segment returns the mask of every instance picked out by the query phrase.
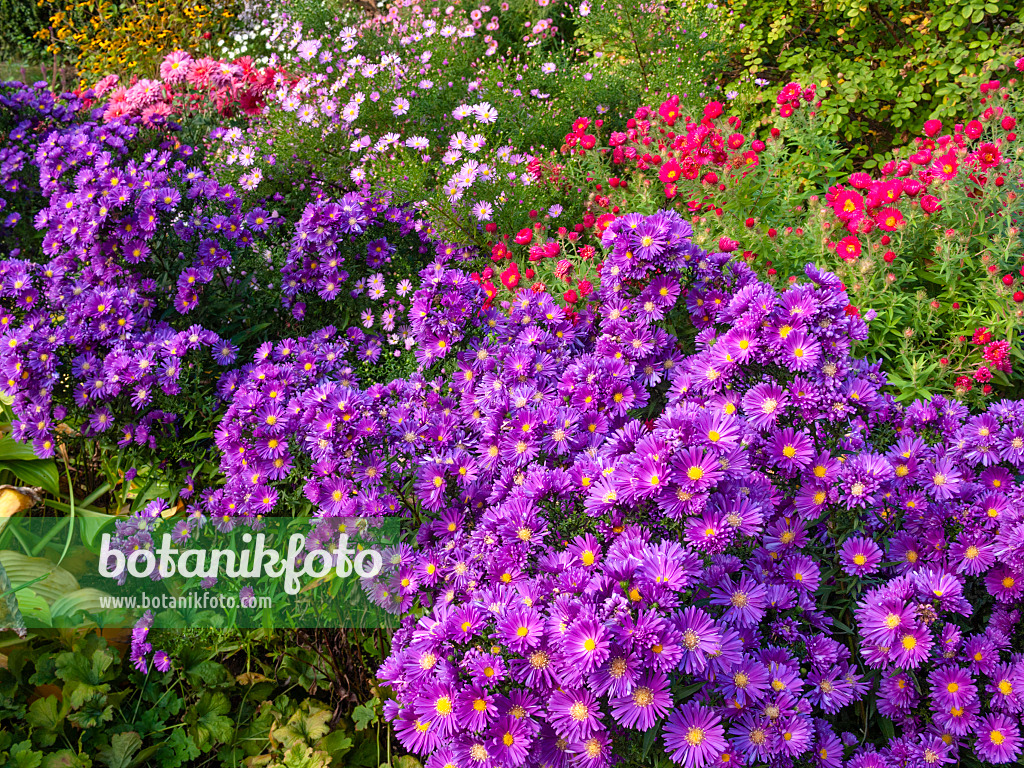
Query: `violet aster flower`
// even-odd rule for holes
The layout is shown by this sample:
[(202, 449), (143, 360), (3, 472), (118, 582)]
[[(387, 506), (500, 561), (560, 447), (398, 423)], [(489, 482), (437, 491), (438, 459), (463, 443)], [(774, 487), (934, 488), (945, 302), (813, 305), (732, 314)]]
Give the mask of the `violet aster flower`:
[(672, 712), (664, 728), (664, 735), (666, 750), (674, 761), (688, 768), (701, 768), (715, 760), (727, 748), (720, 717), (711, 710), (698, 704), (690, 702)]
[(854, 537), (846, 540), (840, 550), (840, 561), (843, 565), (844, 570), (851, 575), (864, 576), (876, 571), (883, 558), (883, 553), (880, 547), (872, 540), (864, 537)]
[(630, 694), (611, 699), (612, 714), (616, 721), (628, 727), (646, 731), (654, 726), (658, 719), (668, 713), (672, 706), (672, 698), (668, 688), (668, 679), (662, 671), (654, 671), (649, 673), (639, 680)]
[(988, 762), (999, 764), (1009, 763), (1015, 760), (1020, 754), (1022, 750), (1022, 741), (1020, 733), (1019, 723), (1004, 715), (998, 714), (991, 714), (981, 719), (976, 728), (977, 737), (976, 748), (980, 757)]
[(582, 688), (568, 691), (557, 691), (552, 695), (548, 707), (552, 725), (559, 734), (570, 741), (583, 741), (600, 728), (600, 708), (592, 694)]

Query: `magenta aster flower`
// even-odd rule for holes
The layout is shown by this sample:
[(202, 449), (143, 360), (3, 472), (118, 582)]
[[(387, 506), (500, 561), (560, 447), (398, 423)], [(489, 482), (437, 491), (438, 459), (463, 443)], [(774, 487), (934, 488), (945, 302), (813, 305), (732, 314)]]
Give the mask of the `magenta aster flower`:
[(951, 498), (957, 491), (962, 478), (960, 473), (948, 458), (943, 457), (927, 464), (923, 470), (925, 488), (932, 497), (940, 501)]
[(1001, 714), (991, 714), (981, 719), (977, 726), (978, 737), (976, 743), (976, 749), (979, 757), (988, 762), (999, 764), (1008, 763), (1017, 759), (1022, 749), (1019, 722)]
[(699, 448), (689, 448), (676, 455), (673, 467), (675, 471), (674, 477), (683, 489), (691, 493), (700, 492), (712, 486), (721, 477), (721, 469), (717, 459), (712, 452), (705, 452)]
[(700, 768), (716, 760), (725, 750), (727, 746), (720, 717), (711, 710), (695, 702), (689, 702), (671, 713), (663, 731), (667, 752), (675, 762), (682, 764), (686, 768)]
[(567, 634), (563, 642), (563, 651), (570, 662), (578, 667), (582, 673), (590, 673), (609, 656), (609, 645), (606, 628), (596, 621), (588, 619), (575, 622)]
[(721, 641), (721, 634), (712, 618), (698, 607), (690, 606), (683, 610), (676, 622), (681, 635), (680, 642), (684, 652), (681, 666), (687, 674), (700, 673), (707, 665), (708, 655), (716, 651)]
[(892, 648), (893, 660), (898, 667), (906, 669), (912, 669), (918, 667), (928, 656), (933, 645), (933, 641), (929, 632), (922, 627), (914, 626), (900, 637)]
[(780, 720), (778, 724), (777, 738), (779, 744), (785, 752), (794, 757), (801, 755), (809, 749), (813, 732), (808, 718), (799, 716), (788, 716)]
[(548, 707), (548, 711), (551, 723), (560, 736), (572, 742), (585, 740), (593, 733), (600, 730), (600, 719), (601, 709), (595, 697), (584, 688), (566, 691), (557, 691), (552, 694)]
[(794, 331), (787, 338), (784, 344), (783, 361), (788, 368), (802, 372), (811, 370), (819, 361), (821, 353), (821, 347), (813, 337), (801, 331)]
[(712, 592), (711, 604), (726, 606), (726, 610), (721, 619), (723, 622), (745, 627), (756, 625), (764, 615), (767, 604), (767, 588), (754, 580), (745, 572), (741, 577), (739, 584), (735, 584), (731, 578), (724, 578)]
[(653, 727), (659, 718), (664, 717), (672, 707), (672, 698), (668, 688), (668, 678), (661, 670), (655, 670), (644, 675), (629, 694), (610, 699), (612, 714), (616, 721), (625, 726), (645, 731)]
[(814, 445), (805, 431), (797, 431), (791, 428), (786, 428), (776, 433), (770, 443), (769, 459), (771, 463), (783, 470), (792, 472), (808, 466), (814, 457)]
[(958, 667), (948, 666), (934, 671), (929, 677), (932, 697), (940, 708), (945, 709), (952, 707), (963, 708), (977, 697), (977, 688), (970, 674)]
[(490, 732), (492, 736), (489, 747), (490, 754), (498, 765), (518, 766), (525, 762), (532, 742), (532, 736), (531, 729), (526, 719), (519, 719), (512, 715), (506, 715), (499, 719)]
[(753, 386), (744, 396), (742, 402), (743, 409), (749, 422), (758, 429), (765, 430), (773, 426), (788, 403), (788, 395), (783, 388), (774, 384), (763, 383)]
[(871, 539), (864, 537), (853, 537), (846, 540), (840, 550), (840, 558), (844, 571), (850, 575), (863, 576), (868, 575), (876, 571), (883, 558), (883, 553), (880, 547)]

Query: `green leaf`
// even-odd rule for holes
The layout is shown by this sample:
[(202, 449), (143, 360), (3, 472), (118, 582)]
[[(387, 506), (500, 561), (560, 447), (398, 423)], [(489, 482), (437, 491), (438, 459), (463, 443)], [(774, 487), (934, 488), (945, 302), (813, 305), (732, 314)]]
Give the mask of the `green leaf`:
[(856, 634), (851, 628), (838, 620), (834, 620), (832, 625), (845, 634), (854, 635)]
[(29, 460), (10, 460), (0, 461), (0, 470), (7, 470), (14, 474), (23, 485), (42, 488), (53, 495), (59, 495), (58, 474), (55, 462), (50, 459), (44, 460), (36, 458)]
[(81, 753), (77, 754), (69, 749), (63, 749), (56, 752), (48, 754), (43, 761), (42, 768), (91, 768), (92, 762), (86, 755)]
[(41, 746), (47, 747), (52, 745), (56, 740), (58, 731), (66, 716), (66, 712), (56, 697), (52, 695), (37, 700), (31, 704), (25, 718), (27, 723), (33, 728), (33, 740)]
[(661, 729), (658, 724), (645, 731), (642, 746), (642, 756), (645, 760), (651, 748), (657, 739)]
[(116, 734), (112, 737), (110, 746), (99, 749), (98, 760), (111, 768), (131, 768), (133, 761), (133, 756), (142, 748), (142, 740), (138, 733), (131, 731)]
[(105, 703), (105, 694), (111, 689), (108, 681), (115, 677), (111, 669), (115, 659), (115, 654), (104, 645), (100, 647), (93, 647), (88, 654), (79, 650), (58, 654), (55, 660), (56, 676), (65, 682), (64, 695), (73, 711), (83, 707), (97, 696)]
[(342, 758), (346, 753), (350, 751), (354, 743), (351, 737), (343, 731), (336, 730), (331, 732), (318, 742), (317, 747), (327, 752), (331, 757), (333, 765), (343, 765)]
[(705, 682), (698, 682), (685, 687), (679, 693), (678, 700), (684, 700), (695, 694), (705, 686)]
[(330, 709), (313, 700), (306, 699), (300, 709), (294, 713), (285, 725), (273, 731), (273, 737), (288, 747), (299, 743), (312, 744), (327, 734), (332, 713)]
[(222, 693), (214, 693), (206, 692), (196, 705), (186, 713), (186, 721), (190, 727), (196, 745), (203, 751), (208, 751), (217, 743), (225, 743), (230, 739), (234, 729), (234, 722), (226, 716), (230, 709), (229, 699)]
[(31, 749), (31, 743), (27, 740), (12, 747), (9, 753), (9, 758), (6, 765), (15, 768), (38, 768), (42, 763), (44, 753)]
[(357, 731), (365, 730), (370, 724), (376, 724), (379, 718), (378, 709), (380, 705), (380, 699), (375, 697), (365, 704), (358, 705), (353, 711), (352, 716)]
[(10, 435), (6, 435), (0, 441), (0, 461), (19, 460), (40, 460), (30, 444), (20, 443), (14, 440)]
[(82, 729), (99, 727), (103, 722), (109, 722), (113, 719), (114, 709), (113, 704), (107, 704), (107, 696), (98, 693), (87, 698), (76, 711), (71, 712), (68, 717), (69, 721)]

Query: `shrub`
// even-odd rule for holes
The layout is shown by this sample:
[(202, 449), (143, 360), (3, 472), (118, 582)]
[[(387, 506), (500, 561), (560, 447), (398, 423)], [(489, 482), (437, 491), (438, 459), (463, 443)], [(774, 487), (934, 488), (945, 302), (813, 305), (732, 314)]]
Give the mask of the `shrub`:
[[(632, 112), (636, 74), (629, 63), (612, 63), (613, 56), (578, 56), (571, 46), (575, 35), (592, 26), (589, 17), (570, 14), (566, 5), (515, 1), (493, 9), (489, 4), (444, 10), (405, 3), (391, 7), (387, 15), (318, 38), (297, 24), (284, 31), (291, 54), (283, 63), (298, 81), (277, 93), (265, 119), (224, 152), (255, 146), (256, 166), (267, 183), (299, 174), (332, 183), (371, 184), (417, 206), (446, 237), (483, 246), (489, 224), (507, 232), (533, 211), (545, 211), (556, 205), (571, 219), (580, 202), (573, 193), (582, 178), (560, 173), (544, 152), (561, 143), (566, 124), (581, 106), (608, 117)], [(692, 82), (691, 95), (701, 91), (699, 65), (679, 68), (673, 82)], [(659, 60), (661, 41), (644, 30), (644, 59)], [(235, 180), (252, 171), (234, 166), (219, 171), (220, 178)], [(536, 185), (541, 176), (555, 176), (557, 184)], [(686, 61), (696, 60), (700, 43)], [(667, 75), (661, 68), (648, 77)]]
[[(335, 718), (333, 681), (339, 674), (319, 641), (183, 627), (181, 631), (163, 633), (175, 660), (174, 667), (139, 669), (124, 652), (132, 633), (72, 631), (46, 638), (36, 637), (19, 646), (5, 648), (5, 664), (0, 673), (0, 758), (13, 765), (160, 765), (172, 768), (202, 764), (234, 767), (246, 760), (272, 768), (296, 765), (326, 765), (332, 761), (369, 768), (381, 747), (373, 730), (347, 716)], [(346, 651), (351, 665), (343, 671), (366, 699), (370, 716), (377, 701), (367, 692), (365, 666), (373, 660), (354, 641)], [(306, 693), (319, 688), (319, 696)]]
[(1024, 7), (1017, 1), (948, 3), (943, 0), (901, 0), (884, 4), (844, 2), (822, 4), (803, 0), (779, 0), (771, 2), (735, 0), (721, 6), (722, 39), (731, 54), (732, 65), (721, 78), (740, 93), (740, 102), (755, 109), (772, 106), (759, 91), (764, 84), (779, 87), (790, 81), (816, 84), (827, 89), (815, 130), (822, 136), (836, 135), (848, 151), (846, 171), (856, 164), (869, 168), (884, 164), (887, 153), (920, 134), (927, 119), (952, 120), (973, 109), (976, 87), (1021, 54), (1018, 27), (1010, 26)]
[(0, 0), (0, 57), (6, 60), (21, 58), (33, 62), (40, 61), (46, 58), (46, 46), (36, 34), (46, 27), (50, 15), (42, 4), (21, 0)]
[[(652, 749), (685, 766), (823, 753), (850, 766), (886, 765), (900, 756), (944, 755), (1009, 763), (1020, 753), (1019, 702), (1011, 695), (1020, 677), (1022, 566), (1020, 487), (1014, 478), (1024, 464), (1021, 404), (1005, 402), (976, 417), (944, 397), (903, 408), (883, 393), (884, 373), (850, 355), (851, 345), (868, 333), (837, 278), (808, 266), (808, 283), (778, 292), (726, 252), (707, 253), (690, 241), (690, 226), (673, 212), (625, 216), (608, 227), (599, 302), (567, 315), (547, 293), (522, 290), (504, 307), (488, 309), (467, 276), (439, 261), (425, 271), (411, 319), (422, 368), (410, 377), (361, 391), (349, 383), (307, 375), (282, 359), (298, 416), (267, 426), (268, 404), (257, 381), (240, 390), (220, 429), (226, 493), (208, 496), (209, 512), (247, 499), (240, 447), (249, 455), (271, 434), (323, 471), (294, 473), (269, 483), (292, 493), (299, 485), (324, 515), (389, 513), (389, 499), (418, 526), (415, 547), (400, 552), (373, 595), (408, 614), (379, 675), (396, 693), (384, 710), (404, 747), (436, 764), (492, 759), (519, 766), (585, 759), (588, 765), (649, 764)], [(948, 698), (950, 679), (964, 688), (963, 699)]]
[[(110, 478), (126, 495), (135, 474), (144, 473), (150, 486), (158, 479), (191, 494), (199, 479), (223, 397), (230, 391), (232, 378), (223, 378), (240, 353), (246, 362), (267, 339), (321, 328), (329, 322), (375, 329), (372, 337), (353, 326), (340, 350), (374, 363), (383, 350), (402, 349), (403, 329), (372, 318), (376, 312), (385, 313), (402, 274), (414, 275), (433, 244), (412, 217), (383, 198), (353, 194), (333, 202), (321, 189), (301, 188), (265, 201), (218, 183), (201, 170), (201, 156), (179, 141), (162, 116), (153, 118), (157, 127), (145, 128), (138, 116), (102, 125), (78, 111), (77, 118), (47, 129), (46, 124), (18, 122), (14, 131), (25, 143), (16, 180), (25, 209), (8, 214), (44, 230), (40, 245), (19, 251), (0, 263), (4, 301), (2, 369), (15, 417), (11, 431), (19, 441), (32, 441), (39, 456), (54, 456), (59, 439), (112, 446), (131, 470), (127, 476)], [(19, 92), (37, 100), (36, 110), (68, 118), (81, 104), (55, 105), (32, 90), (14, 88), (5, 101), (24, 107)], [(142, 80), (136, 86), (156, 98), (158, 84)], [(380, 269), (389, 263), (395, 271), (386, 284)], [(345, 297), (344, 316), (328, 301)]]

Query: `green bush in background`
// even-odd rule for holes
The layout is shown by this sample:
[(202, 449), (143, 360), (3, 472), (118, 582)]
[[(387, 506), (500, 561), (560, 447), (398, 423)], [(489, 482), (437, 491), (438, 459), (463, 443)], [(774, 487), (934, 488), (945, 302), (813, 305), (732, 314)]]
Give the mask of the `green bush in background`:
[[(31, 62), (37, 62), (46, 58), (46, 42), (35, 38), (34, 33), (48, 25), (49, 9), (46, 5), (41, 6), (34, 0), (0, 0), (0, 63), (10, 63), (15, 59)], [(9, 76), (9, 72), (1, 71), (0, 75)]]
[(974, 111), (965, 107), (976, 99), (978, 80), (1021, 54), (1023, 0), (753, 0), (732, 0), (718, 9), (722, 37), (732, 49), (722, 82), (739, 92), (739, 103), (757, 110), (765, 103), (761, 87), (795, 81), (825, 85), (829, 91), (821, 107), (821, 130), (835, 134), (850, 152), (852, 162), (865, 159), (864, 167), (875, 167), (886, 153), (920, 132), (926, 119), (946, 119)]

